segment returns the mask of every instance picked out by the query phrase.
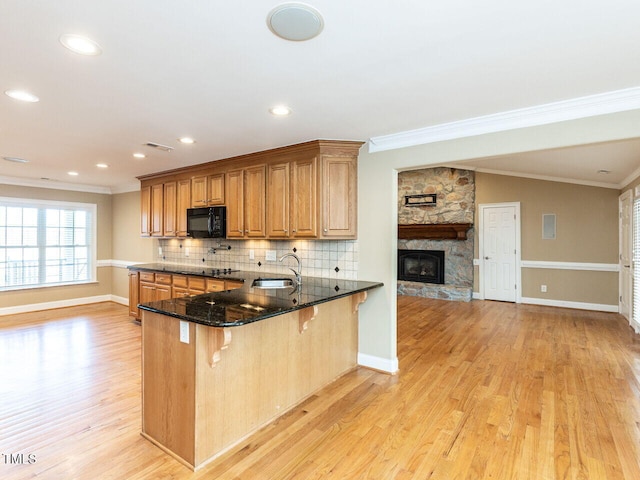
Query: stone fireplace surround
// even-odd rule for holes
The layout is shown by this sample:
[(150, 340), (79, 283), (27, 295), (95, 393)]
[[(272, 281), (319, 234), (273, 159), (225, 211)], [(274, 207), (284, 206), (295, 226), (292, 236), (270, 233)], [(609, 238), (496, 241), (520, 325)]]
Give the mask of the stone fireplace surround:
[[(472, 297), (473, 277), (474, 231), (473, 227), (475, 203), (475, 172), (444, 167), (403, 172), (398, 174), (398, 217), (399, 229), (398, 250), (441, 250), (445, 252), (445, 281), (443, 285), (417, 282), (398, 281), (398, 294), (459, 301), (470, 301)], [(434, 194), (437, 198), (435, 206), (405, 206), (405, 195)], [(419, 228), (417, 233), (407, 225), (421, 225), (429, 227), (426, 234), (420, 234), (424, 229)], [(442, 236), (441, 232), (447, 230), (454, 231), (453, 236)]]

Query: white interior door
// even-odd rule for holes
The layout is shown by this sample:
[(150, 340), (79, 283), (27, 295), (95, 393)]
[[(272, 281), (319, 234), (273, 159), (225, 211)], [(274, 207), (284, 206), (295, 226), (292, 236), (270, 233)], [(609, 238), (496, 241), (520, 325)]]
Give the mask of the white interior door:
[(495, 300), (516, 302), (518, 284), (516, 248), (516, 207), (512, 205), (504, 206), (495, 206), (485, 205), (481, 208), (482, 222), (482, 247), (481, 254), (482, 278), (484, 289), (484, 299)]
[(619, 196), (619, 312), (629, 320), (631, 319), (632, 292), (633, 280), (632, 243), (632, 232), (631, 228), (632, 222), (632, 192), (629, 190)]

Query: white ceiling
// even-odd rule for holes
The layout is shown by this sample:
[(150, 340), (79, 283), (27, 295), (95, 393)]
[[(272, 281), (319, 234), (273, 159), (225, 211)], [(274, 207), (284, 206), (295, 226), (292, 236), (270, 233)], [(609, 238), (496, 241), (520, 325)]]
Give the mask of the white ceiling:
[[(26, 88), (40, 97), (40, 103), (22, 104), (0, 93), (0, 156), (22, 157), (31, 161), (23, 165), (0, 160), (0, 176), (95, 186), (121, 191), (136, 183), (135, 176), (319, 138), (362, 140), (483, 116), (640, 86), (640, 63), (638, 59), (640, 4), (637, 0), (580, 0), (517, 2), (502, 0), (433, 2), (422, 0), (310, 0), (324, 17), (325, 27), (321, 35), (307, 42), (289, 42), (274, 36), (266, 26), (266, 14), (281, 2), (272, 0), (216, 1), (178, 0), (1, 0), (0, 9), (0, 90)], [(632, 141), (474, 161), (468, 164), (479, 168), (615, 185), (640, 167), (640, 142)], [(84, 57), (64, 49), (57, 39), (64, 33), (81, 33), (99, 42), (104, 52), (98, 57)], [(279, 102), (291, 106), (293, 114), (285, 118), (273, 118), (267, 110)], [(169, 154), (141, 146), (150, 141), (175, 147)], [(176, 142), (183, 134), (194, 137), (197, 143), (189, 146)], [(136, 151), (144, 151), (148, 157), (138, 161), (131, 156)], [(99, 161), (111, 165), (105, 172), (94, 167)], [(613, 171), (605, 178), (595, 172), (601, 168)], [(79, 177), (68, 177), (68, 170), (79, 171)]]

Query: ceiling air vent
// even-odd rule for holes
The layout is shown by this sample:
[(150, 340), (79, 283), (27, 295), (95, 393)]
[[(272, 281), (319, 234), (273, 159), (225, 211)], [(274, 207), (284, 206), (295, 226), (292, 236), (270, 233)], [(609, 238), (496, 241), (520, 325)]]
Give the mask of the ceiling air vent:
[(148, 142), (144, 145), (146, 146), (157, 149), (167, 152), (171, 152), (173, 149), (173, 147), (152, 142)]

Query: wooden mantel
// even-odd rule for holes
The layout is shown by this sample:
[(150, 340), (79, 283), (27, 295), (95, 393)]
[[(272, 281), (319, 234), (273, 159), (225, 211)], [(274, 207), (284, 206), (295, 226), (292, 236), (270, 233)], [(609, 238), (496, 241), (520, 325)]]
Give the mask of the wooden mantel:
[(410, 224), (398, 225), (398, 239), (426, 239), (443, 240), (447, 239), (456, 240), (467, 240), (467, 231), (472, 227), (472, 223), (453, 223), (449, 224)]

